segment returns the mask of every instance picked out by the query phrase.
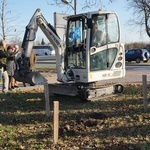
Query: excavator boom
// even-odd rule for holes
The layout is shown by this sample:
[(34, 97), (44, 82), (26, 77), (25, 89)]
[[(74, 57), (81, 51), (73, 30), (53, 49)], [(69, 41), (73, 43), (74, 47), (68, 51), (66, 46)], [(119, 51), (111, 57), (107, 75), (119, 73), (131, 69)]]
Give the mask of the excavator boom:
[(15, 71), (15, 73), (14, 78), (19, 81), (22, 82), (28, 83), (32, 85), (39, 84), (43, 84), (45, 81), (44, 77), (38, 72), (32, 72), (29, 68), (29, 61), (30, 53), (31, 53), (34, 41), (36, 38), (36, 34), (39, 26), (43, 32), (49, 40), (50, 42), (54, 47), (56, 52), (56, 60), (57, 80), (61, 82), (67, 82), (67, 80), (64, 75), (64, 57), (65, 43), (60, 39), (52, 25), (48, 23), (42, 14), (40, 9), (37, 9), (33, 16), (32, 17), (29, 23), (26, 27), (26, 31), (25, 32), (23, 41), (21, 49), (21, 57), (22, 58), (18, 59), (19, 69)]

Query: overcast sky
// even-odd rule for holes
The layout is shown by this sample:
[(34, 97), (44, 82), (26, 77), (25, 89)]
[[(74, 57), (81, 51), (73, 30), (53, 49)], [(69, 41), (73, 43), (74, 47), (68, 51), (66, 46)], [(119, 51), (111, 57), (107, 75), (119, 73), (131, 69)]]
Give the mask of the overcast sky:
[[(21, 27), (23, 31), (37, 8), (40, 8), (43, 14), (47, 21), (51, 23), (53, 26), (53, 18), (54, 12), (61, 13), (65, 13), (66, 11), (66, 7), (61, 7), (61, 8), (54, 6), (48, 5), (47, 0), (10, 0), (11, 4), (9, 6), (13, 12), (13, 14), (20, 14), (20, 17), (16, 20), (20, 23), (18, 23), (18, 27)], [(102, 7), (103, 10), (107, 10), (116, 12), (118, 14), (120, 21), (122, 35), (122, 39), (121, 39), (123, 43), (138, 42), (148, 42), (149, 40), (149, 38), (146, 33), (143, 32), (141, 35), (140, 32), (135, 31), (134, 28), (129, 27), (127, 24), (127, 23), (131, 17), (132, 19), (132, 14), (130, 10), (127, 9), (127, 7), (126, 0), (117, 0), (113, 3), (109, 3), (108, 0), (102, 0), (104, 1), (102, 6), (94, 6), (96, 7), (91, 9), (87, 9), (83, 12), (94, 11), (95, 11)], [(38, 31), (38, 33), (37, 38), (39, 39), (43, 37), (44, 36), (41, 31)], [(84, 11), (80, 11), (81, 9), (81, 7), (78, 3), (77, 8), (77, 13), (81, 13)], [(73, 10), (72, 12), (70, 7), (70, 11), (66, 12), (72, 14), (73, 14)], [(22, 32), (22, 34), (20, 36), (22, 39), (24, 35), (24, 32)], [(79, 1), (81, 0), (77, 0), (77, 4)], [(43, 38), (46, 39), (46, 38), (47, 37)]]

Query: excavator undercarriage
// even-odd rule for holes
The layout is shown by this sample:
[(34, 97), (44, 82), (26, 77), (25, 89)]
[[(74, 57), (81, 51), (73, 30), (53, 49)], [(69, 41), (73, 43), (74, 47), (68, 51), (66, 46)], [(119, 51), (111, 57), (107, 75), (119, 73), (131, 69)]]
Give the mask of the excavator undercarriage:
[(71, 83), (65, 83), (63, 84), (57, 83), (55, 84), (49, 84), (49, 91), (50, 95), (52, 94), (65, 95), (74, 96), (78, 96), (81, 100), (86, 101), (93, 101), (99, 98), (101, 99), (102, 98), (114, 95), (119, 94), (123, 92), (123, 85), (119, 84), (111, 83), (103, 85), (99, 85), (94, 83), (90, 84)]

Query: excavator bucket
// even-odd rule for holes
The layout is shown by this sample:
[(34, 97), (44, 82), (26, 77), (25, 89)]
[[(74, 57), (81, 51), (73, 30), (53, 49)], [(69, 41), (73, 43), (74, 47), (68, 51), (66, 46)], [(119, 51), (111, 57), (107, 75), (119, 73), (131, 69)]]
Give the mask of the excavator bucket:
[(19, 81), (20, 82), (27, 83), (33, 86), (39, 84), (37, 85), (42, 85), (47, 81), (45, 77), (38, 72), (30, 72), (22, 73), (18, 71), (16, 71), (14, 75), (15, 80)]

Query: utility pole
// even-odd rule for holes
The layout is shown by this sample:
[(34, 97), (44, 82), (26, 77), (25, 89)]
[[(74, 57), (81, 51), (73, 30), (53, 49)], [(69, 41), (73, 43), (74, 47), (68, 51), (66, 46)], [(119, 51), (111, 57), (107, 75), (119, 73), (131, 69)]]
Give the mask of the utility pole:
[(61, 0), (62, 2), (70, 6), (74, 11), (74, 15), (76, 15), (77, 9), (76, 11), (77, 7), (76, 8), (77, 3), (76, 0), (74, 0), (74, 6), (73, 6), (66, 0)]
[(76, 7), (77, 3), (76, 0), (74, 0), (74, 15), (76, 15)]

